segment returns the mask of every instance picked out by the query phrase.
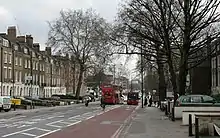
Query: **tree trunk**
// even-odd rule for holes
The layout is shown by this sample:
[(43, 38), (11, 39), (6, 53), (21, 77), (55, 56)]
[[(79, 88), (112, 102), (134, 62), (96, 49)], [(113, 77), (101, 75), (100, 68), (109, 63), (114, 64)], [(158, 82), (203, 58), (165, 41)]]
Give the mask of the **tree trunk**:
[(158, 57), (157, 61), (158, 69), (159, 83), (158, 82), (159, 94), (159, 100), (160, 102), (165, 100), (166, 96), (166, 87), (167, 89), (166, 84), (164, 72), (164, 67), (163, 63), (161, 63), (159, 56), (161, 55), (157, 55)]
[(84, 70), (83, 66), (80, 66), (80, 70), (78, 80), (76, 92), (76, 95), (75, 95), (78, 101), (79, 101), (79, 98), (82, 84), (83, 76)]
[(174, 69), (172, 59), (170, 59), (172, 58), (168, 59), (169, 71), (171, 75), (171, 80), (174, 96), (174, 106), (176, 101), (178, 97), (177, 93), (178, 94), (177, 86), (176, 73)]
[(187, 69), (188, 65), (187, 67), (187, 55), (185, 53), (187, 52), (183, 52), (183, 55), (182, 53), (180, 62), (179, 71), (179, 77), (178, 81), (179, 87), (179, 95), (183, 95), (185, 94), (186, 84), (186, 79), (188, 70)]

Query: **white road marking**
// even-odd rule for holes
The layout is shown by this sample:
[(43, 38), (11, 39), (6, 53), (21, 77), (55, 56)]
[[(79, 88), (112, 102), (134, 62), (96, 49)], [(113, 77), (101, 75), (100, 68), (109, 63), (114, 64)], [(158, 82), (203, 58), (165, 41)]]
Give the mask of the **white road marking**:
[(76, 116), (74, 116), (67, 119), (71, 120), (74, 119), (81, 116), (82, 115), (78, 115)]
[(60, 122), (64, 120), (59, 120), (57, 121), (56, 121), (46, 124), (48, 126), (60, 128), (62, 128), (62, 126), (57, 125), (53, 125)]
[(62, 128), (62, 126), (57, 125), (47, 124), (47, 126), (58, 128)]
[(18, 127), (16, 128), (19, 128), (28, 127), (32, 125), (22, 125)]
[(96, 115), (100, 115), (104, 113), (102, 112), (101, 112)]
[(25, 118), (27, 116), (16, 116), (18, 117), (13, 117), (8, 119), (8, 120), (12, 120), (16, 119)]
[(6, 127), (9, 128), (10, 128), (18, 126), (19, 125), (14, 124), (16, 125), (10, 125)]
[[(59, 121), (55, 121), (48, 123), (49, 124), (54, 124), (62, 121), (64, 120), (57, 120)], [(46, 124), (46, 125), (47, 125), (47, 124)]]
[(71, 124), (67, 125), (69, 126), (67, 127), (72, 126), (81, 122), (83, 121), (78, 121), (76, 122), (75, 122)]
[(94, 117), (95, 116), (91, 116), (87, 118), (85, 119), (88, 120)]
[(50, 132), (51, 130), (39, 128), (35, 128), (42, 131)]
[(35, 129), (35, 127), (27, 129), (20, 131), (19, 131), (12, 133), (1, 136), (3, 137), (7, 137), (17, 134), (25, 132), (31, 130)]
[(52, 131), (51, 131), (47, 133), (43, 134), (39, 136), (34, 137), (36, 138), (40, 138), (50, 134), (61, 130), (62, 129), (57, 129)]
[(66, 122), (58, 122), (61, 123), (66, 124), (70, 124), (72, 123)]
[(29, 136), (35, 137), (36, 135), (28, 133), (24, 133), (26, 132), (22, 133), (21, 134)]

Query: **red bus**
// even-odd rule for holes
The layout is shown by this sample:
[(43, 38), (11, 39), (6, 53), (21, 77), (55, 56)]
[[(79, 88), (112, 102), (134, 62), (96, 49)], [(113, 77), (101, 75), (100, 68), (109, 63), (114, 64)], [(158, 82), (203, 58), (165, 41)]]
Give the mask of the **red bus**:
[(138, 105), (139, 101), (139, 94), (136, 92), (129, 92), (127, 98), (127, 104), (130, 105)]
[(102, 92), (102, 96), (104, 96), (105, 102), (107, 104), (117, 104), (121, 103), (120, 92), (120, 87), (116, 85), (108, 84), (103, 84), (101, 87)]
[(105, 104), (116, 104), (116, 100), (117, 102), (116, 98), (116, 94), (114, 90), (113, 85), (109, 84), (103, 84), (101, 87), (102, 92), (102, 96), (104, 96), (104, 100)]

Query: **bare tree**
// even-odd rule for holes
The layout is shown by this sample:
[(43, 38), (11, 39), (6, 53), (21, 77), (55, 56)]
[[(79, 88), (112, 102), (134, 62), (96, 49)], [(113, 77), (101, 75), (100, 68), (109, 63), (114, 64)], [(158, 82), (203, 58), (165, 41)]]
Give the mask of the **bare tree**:
[[(200, 64), (211, 55), (216, 48), (212, 47), (208, 44), (215, 40), (220, 37), (220, 32), (217, 28), (220, 20), (220, 13), (218, 12), (220, 1), (218, 0), (167, 0), (163, 3), (173, 3), (169, 8), (174, 20), (176, 25), (178, 26), (178, 30), (175, 32), (174, 36), (180, 41), (179, 44), (180, 59), (179, 66), (179, 91), (180, 95), (185, 93), (186, 82), (186, 78), (188, 69), (196, 66)], [(178, 15), (172, 11), (175, 9), (179, 11)], [(176, 17), (180, 15), (183, 18)]]
[[(175, 97), (177, 97), (177, 92), (181, 95), (185, 94), (186, 77), (188, 70), (199, 65), (206, 59), (210, 57), (215, 49), (215, 46), (207, 44), (215, 40), (219, 37), (219, 29), (216, 27), (219, 22), (219, 14), (217, 11), (220, 2), (217, 0), (209, 1), (211, 0), (199, 0), (197, 1), (191, 0), (130, 0), (123, 8), (120, 16), (123, 24), (129, 28), (129, 31), (133, 42), (136, 39), (135, 43), (139, 42), (140, 44), (140, 39), (135, 38), (138, 37), (144, 39), (145, 43), (145, 52), (154, 57), (159, 49), (166, 57), (166, 61), (169, 66), (169, 71), (171, 76), (171, 80)], [(177, 90), (176, 75), (177, 70), (179, 73), (178, 81), (179, 87)], [(140, 45), (138, 48), (137, 45), (135, 47), (140, 49)], [(175, 65), (176, 62), (179, 65)]]
[(106, 32), (108, 27), (108, 23), (91, 9), (85, 11), (79, 10), (71, 11), (73, 10), (63, 11), (60, 12), (60, 17), (49, 23), (50, 29), (49, 33), (48, 44), (52, 46), (56, 49), (60, 50), (64, 53), (68, 53), (74, 57), (74, 62), (79, 66), (79, 70), (78, 81), (76, 91), (76, 97), (79, 98), (82, 83), (84, 78), (84, 74), (87, 69), (91, 67), (99, 61), (103, 61), (110, 50), (108, 43), (108, 37)]
[[(146, 0), (148, 1), (140, 0), (130, 0), (122, 9), (119, 15), (120, 21), (125, 27), (127, 32), (126, 35), (132, 46), (138, 49), (143, 49), (145, 56), (148, 60), (153, 61), (160, 66), (160, 72), (162, 79), (165, 76), (161, 72), (163, 68), (163, 64), (166, 63), (169, 65), (169, 70), (171, 73), (171, 79), (173, 86), (173, 90), (176, 96), (177, 91), (176, 76), (173, 61), (173, 49), (171, 47), (172, 40), (171, 30), (176, 27), (174, 23), (173, 25), (173, 20), (171, 20), (172, 16), (169, 12), (169, 8), (162, 4), (162, 0)], [(163, 87), (163, 93), (166, 93), (166, 88), (164, 87), (165, 83), (161, 88)]]

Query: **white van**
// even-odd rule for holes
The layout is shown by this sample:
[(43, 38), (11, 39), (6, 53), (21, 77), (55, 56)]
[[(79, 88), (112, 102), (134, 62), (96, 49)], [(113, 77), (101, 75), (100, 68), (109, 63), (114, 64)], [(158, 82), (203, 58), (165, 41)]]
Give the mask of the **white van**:
[(0, 111), (3, 110), (6, 112), (10, 111), (11, 109), (11, 100), (10, 96), (0, 96)]

